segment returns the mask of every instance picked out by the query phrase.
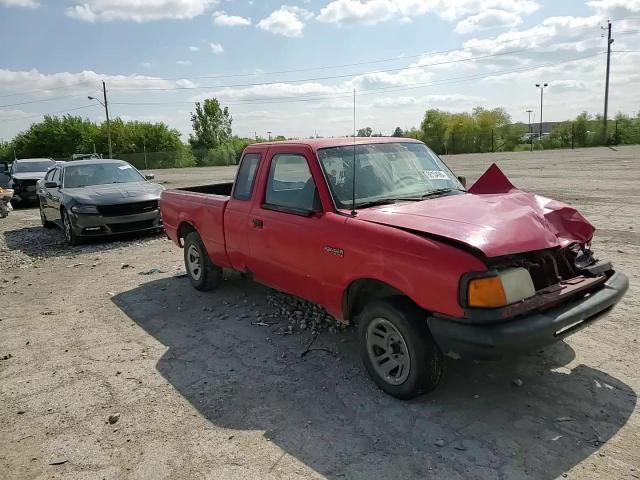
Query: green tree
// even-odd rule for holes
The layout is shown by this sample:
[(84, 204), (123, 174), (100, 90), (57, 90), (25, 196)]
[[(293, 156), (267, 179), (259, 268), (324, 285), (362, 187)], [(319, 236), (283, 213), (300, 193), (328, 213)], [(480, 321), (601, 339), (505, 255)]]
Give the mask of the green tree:
[(588, 139), (589, 133), (589, 115), (586, 111), (577, 116), (574, 122), (574, 137), (575, 145), (581, 147), (587, 146)]
[(359, 137), (371, 137), (373, 132), (373, 131), (371, 127), (367, 127), (359, 129), (358, 128), (357, 135)]
[(394, 137), (404, 137), (404, 133), (400, 126), (396, 127), (392, 135)]
[(232, 123), (232, 118), (227, 107), (221, 108), (220, 104), (216, 98), (205, 99), (203, 104), (196, 102), (195, 107), (195, 113), (191, 113), (191, 120), (194, 133), (190, 135), (189, 142), (194, 149), (204, 148), (209, 149), (217, 147), (225, 142), (231, 137), (232, 133), (231, 127)]
[(431, 147), (435, 152), (441, 154), (446, 152), (446, 142), (448, 125), (452, 115), (450, 113), (435, 109), (431, 109), (426, 111), (424, 118), (421, 124), (422, 136), (421, 140)]

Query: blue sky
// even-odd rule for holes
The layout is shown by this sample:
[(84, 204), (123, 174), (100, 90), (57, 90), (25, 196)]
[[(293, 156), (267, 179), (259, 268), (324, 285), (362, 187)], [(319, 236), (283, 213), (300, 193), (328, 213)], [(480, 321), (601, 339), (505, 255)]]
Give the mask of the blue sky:
[(613, 18), (615, 44), (612, 68), (611, 111), (640, 111), (640, 0), (322, 0), (300, 1), (164, 0), (0, 0), (0, 138), (8, 139), (46, 113), (66, 111), (100, 121), (104, 117), (100, 105), (90, 106), (86, 95), (98, 95), (101, 79), (107, 82), (113, 117), (166, 122), (188, 136), (190, 112), (194, 101), (214, 95), (232, 110), (235, 132), (242, 135), (265, 134), (267, 130), (288, 136), (345, 135), (352, 129), (352, 101), (349, 93), (356, 88), (358, 124), (388, 134), (396, 127), (418, 126), (427, 107), (461, 111), (477, 106), (506, 108), (515, 120), (526, 120), (526, 108), (537, 108), (539, 100), (534, 84), (541, 81), (551, 83), (545, 94), (545, 120), (562, 120), (583, 111), (602, 112), (605, 44), (599, 27)]

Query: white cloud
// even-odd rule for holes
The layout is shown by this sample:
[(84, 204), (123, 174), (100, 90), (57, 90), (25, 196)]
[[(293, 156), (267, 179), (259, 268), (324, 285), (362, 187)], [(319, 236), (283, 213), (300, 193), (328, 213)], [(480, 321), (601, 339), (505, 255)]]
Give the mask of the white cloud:
[(152, 63), (150, 62), (143, 62), (139, 65), (143, 68), (148, 69), (152, 67)]
[(215, 25), (222, 26), (230, 27), (243, 26), (247, 26), (251, 25), (251, 20), (252, 19), (234, 15), (229, 15), (224, 11), (217, 11), (213, 13), (213, 21)]
[[(36, 70), (24, 71), (0, 70), (0, 91), (9, 93), (24, 90), (26, 84), (29, 90), (37, 91), (38, 95), (49, 95), (53, 93), (60, 94), (78, 93), (91, 94), (101, 91), (102, 87), (101, 82), (105, 81), (109, 90), (136, 88), (169, 88), (176, 83), (154, 77), (141, 75), (105, 75), (90, 71), (84, 71), (77, 73), (64, 72), (51, 74), (43, 74)], [(64, 89), (64, 93), (60, 93), (59, 89)]]
[(176, 61), (176, 64), (182, 66), (187, 66), (192, 65), (192, 62), (189, 60), (180, 60)]
[(305, 25), (305, 21), (311, 18), (313, 14), (307, 10), (298, 7), (282, 5), (278, 10), (273, 12), (267, 17), (263, 19), (257, 24), (258, 28), (271, 33), (288, 37), (302, 37)]
[(201, 15), (211, 7), (217, 4), (219, 0), (96, 0), (86, 0), (82, 3), (78, 3), (68, 8), (66, 12), (69, 17), (92, 23), (99, 21), (133, 21), (138, 23), (168, 19), (190, 19)]
[(211, 50), (215, 55), (219, 55), (224, 53), (224, 49), (220, 43), (210, 43), (209, 45)]
[(195, 87), (197, 85), (191, 81), (187, 79), (181, 79), (174, 82), (177, 87), (190, 89)]
[(295, 99), (301, 96), (320, 96), (342, 94), (348, 94), (345, 89), (337, 86), (330, 86), (315, 82), (308, 82), (299, 84), (281, 83), (258, 85), (248, 87), (236, 88), (227, 88), (215, 91), (203, 93), (190, 99), (190, 101), (201, 101), (206, 98), (215, 97), (227, 101), (254, 101), (288, 98)]
[(500, 27), (513, 27), (522, 23), (522, 19), (519, 14), (502, 10), (492, 9), (487, 9), (478, 14), (467, 17), (456, 25), (455, 31), (461, 34), (465, 34), (477, 31)]
[(595, 10), (601, 16), (613, 19), (621, 18), (639, 13), (640, 13), (640, 0), (594, 0), (587, 2), (587, 5)]
[(36, 8), (40, 6), (39, 2), (35, 0), (0, 0), (0, 6), (7, 7), (15, 7), (32, 8)]
[(195, 46), (190, 46), (188, 47), (189, 51), (193, 52), (197, 52), (201, 49), (199, 47)]
[[(410, 21), (413, 17), (431, 12), (444, 19), (451, 21), (460, 19), (464, 17), (476, 17), (489, 10), (499, 11), (511, 14), (511, 20), (517, 18), (521, 22), (521, 16), (535, 11), (540, 7), (535, 0), (390, 0), (332, 0), (329, 4), (322, 8), (317, 16), (318, 20), (325, 23), (374, 25), (381, 22), (396, 18), (404, 22)], [(479, 19), (471, 19), (469, 25), (479, 21)]]
[(483, 97), (460, 94), (449, 94), (447, 95), (430, 95), (422, 97), (407, 96), (385, 97), (378, 98), (373, 101), (372, 106), (379, 108), (396, 108), (416, 105), (423, 106), (425, 109), (430, 108), (443, 108), (451, 110), (460, 110), (469, 109), (487, 100)]

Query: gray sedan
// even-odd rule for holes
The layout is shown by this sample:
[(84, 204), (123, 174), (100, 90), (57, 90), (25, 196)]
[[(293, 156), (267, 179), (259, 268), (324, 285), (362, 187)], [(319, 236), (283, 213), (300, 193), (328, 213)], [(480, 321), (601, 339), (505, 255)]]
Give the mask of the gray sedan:
[(158, 205), (160, 194), (164, 188), (160, 185), (149, 182), (153, 175), (144, 175), (127, 162), (115, 160), (92, 159), (59, 164), (49, 170), (43, 179), (38, 182), (37, 187), (41, 220), (44, 228), (58, 226), (63, 229), (67, 242), (71, 245), (79, 244), (86, 237), (106, 236), (133, 232), (162, 231), (162, 221)]

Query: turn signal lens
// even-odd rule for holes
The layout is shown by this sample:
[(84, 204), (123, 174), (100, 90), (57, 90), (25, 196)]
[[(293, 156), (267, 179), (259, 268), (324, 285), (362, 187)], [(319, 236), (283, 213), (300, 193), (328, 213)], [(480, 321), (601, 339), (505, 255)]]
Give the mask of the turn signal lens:
[(474, 279), (468, 283), (468, 307), (477, 307), (492, 308), (506, 306), (507, 300), (502, 281), (498, 275), (494, 277), (490, 277)]

